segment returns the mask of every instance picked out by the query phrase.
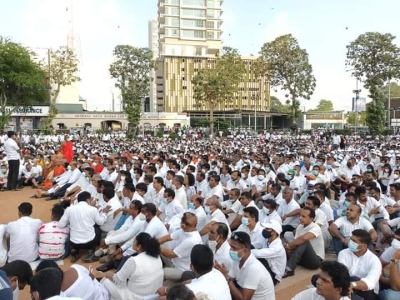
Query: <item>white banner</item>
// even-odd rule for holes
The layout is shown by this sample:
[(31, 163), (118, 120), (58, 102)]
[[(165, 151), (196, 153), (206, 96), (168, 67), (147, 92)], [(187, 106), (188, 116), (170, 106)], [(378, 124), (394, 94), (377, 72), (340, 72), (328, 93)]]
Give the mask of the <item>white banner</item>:
[[(47, 116), (49, 111), (49, 107), (47, 106), (32, 106), (34, 107), (26, 108), (19, 108), (13, 111), (11, 115), (12, 116)], [(13, 107), (6, 107), (6, 112), (8, 113), (15, 108)], [(1, 111), (0, 113), (1, 115)]]

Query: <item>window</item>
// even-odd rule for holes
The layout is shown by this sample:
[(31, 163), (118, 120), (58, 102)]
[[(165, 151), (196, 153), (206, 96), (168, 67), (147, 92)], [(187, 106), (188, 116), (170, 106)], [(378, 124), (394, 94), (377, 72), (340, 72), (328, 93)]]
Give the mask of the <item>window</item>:
[(217, 10), (207, 10), (207, 18), (219, 18), (220, 16), (220, 12)]
[(179, 27), (180, 23), (179, 19), (177, 18), (166, 18), (166, 20), (165, 24), (169, 26), (174, 26)]
[(177, 5), (179, 5), (179, 0), (166, 0), (166, 4)]
[(184, 72), (185, 70), (185, 68), (183, 68), (180, 70)]
[(182, 5), (193, 6), (205, 6), (205, 0), (182, 0)]
[(182, 9), (182, 16), (193, 17), (205, 17), (205, 10), (193, 9)]
[(185, 80), (185, 77), (182, 77), (182, 80)]
[(204, 38), (204, 32), (202, 31), (194, 31), (194, 37), (197, 38)]
[(207, 31), (207, 38), (210, 39), (214, 39), (215, 35), (214, 36), (214, 32), (210, 31)]
[(166, 7), (166, 14), (169, 15), (175, 16), (179, 16), (179, 8), (175, 7)]
[(210, 29), (214, 29), (214, 21), (207, 21), (206, 24), (206, 28)]
[(178, 30), (176, 29), (167, 28), (166, 31), (166, 36), (169, 37), (179, 37)]
[(202, 48), (200, 46), (196, 46), (196, 48), (195, 55), (200, 56), (202, 55)]
[(205, 32), (204, 31), (194, 30), (182, 30), (181, 32), (181, 36), (184, 38), (204, 38), (205, 34), (204, 36)]
[(183, 86), (183, 90), (187, 90), (187, 86)]
[(205, 25), (204, 21), (200, 20), (184, 20), (186, 19), (182, 20), (182, 26), (186, 27), (203, 28), (204, 28), (204, 23)]
[(215, 8), (216, 6), (216, 1), (214, 0), (207, 0), (207, 7), (210, 8)]

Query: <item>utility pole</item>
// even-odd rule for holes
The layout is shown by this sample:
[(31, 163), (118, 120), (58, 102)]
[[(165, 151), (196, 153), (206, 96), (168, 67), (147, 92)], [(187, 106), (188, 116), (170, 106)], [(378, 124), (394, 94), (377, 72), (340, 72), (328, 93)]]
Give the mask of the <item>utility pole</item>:
[(355, 120), (355, 136), (356, 134), (356, 130), (358, 118), (358, 105), (359, 95), (361, 91), (361, 89), (358, 89), (358, 80), (356, 77), (356, 88), (357, 89), (353, 90), (353, 94), (354, 92), (356, 96), (355, 99), (355, 107), (356, 111)]
[(388, 113), (387, 111), (388, 115), (388, 128), (390, 131), (391, 127), (391, 118), (390, 114), (391, 104), (391, 83), (389, 78), (388, 89)]

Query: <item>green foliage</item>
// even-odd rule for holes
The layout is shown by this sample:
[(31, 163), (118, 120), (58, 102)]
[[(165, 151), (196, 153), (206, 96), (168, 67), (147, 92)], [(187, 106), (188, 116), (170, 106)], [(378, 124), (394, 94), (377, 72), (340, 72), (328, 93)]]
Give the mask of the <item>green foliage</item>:
[(366, 117), (367, 119), (367, 113), (365, 112), (351, 112), (347, 114), (347, 124), (351, 125), (364, 126), (367, 124)]
[[(9, 123), (10, 117), (14, 110), (21, 108), (28, 108), (34, 103), (43, 102), (47, 99), (45, 86), (46, 77), (40, 65), (32, 60), (32, 53), (26, 48), (19, 44), (12, 42), (9, 38), (0, 37), (0, 130), (3, 130), (5, 126)], [(12, 110), (7, 110), (6, 107), (12, 107)]]
[(334, 111), (334, 108), (333, 103), (331, 100), (321, 99), (318, 104), (316, 108), (316, 109), (309, 110), (308, 112), (327, 112)]
[[(150, 82), (154, 79), (149, 76), (151, 70), (155, 69), (155, 63), (152, 51), (147, 48), (139, 48), (128, 45), (117, 45), (114, 50), (113, 53), (115, 60), (110, 66), (109, 70), (111, 77), (117, 80), (115, 85), (121, 92), (124, 110), (127, 115), (130, 124), (129, 128), (133, 129), (137, 127), (140, 121), (142, 108), (142, 102), (149, 93), (150, 91)], [(130, 136), (132, 132), (131, 129), (129, 134)]]
[(315, 89), (316, 85), (316, 80), (312, 73), (312, 67), (309, 61), (307, 52), (305, 49), (301, 49), (296, 38), (294, 38), (290, 33), (279, 37), (273, 41), (264, 44), (260, 52), (269, 64), (269, 73), (271, 86), (280, 88), (288, 92), (291, 99), (292, 116), (295, 120), (296, 116), (296, 102), (298, 98), (303, 98), (309, 100)]
[(54, 51), (49, 48), (49, 56), (44, 69), (50, 79), (50, 83), (53, 89), (50, 92), (50, 107), (48, 116), (41, 121), (41, 130), (47, 134), (52, 132), (51, 124), (58, 112), (55, 105), (62, 87), (68, 86), (80, 80), (79, 76), (77, 76), (78, 70), (78, 60), (74, 51), (66, 46), (62, 46)]
[(214, 118), (213, 113), (217, 106), (222, 103), (226, 103), (230, 102), (238, 91), (239, 84), (245, 71), (245, 66), (237, 50), (229, 47), (224, 47), (221, 54), (217, 54), (214, 60), (210, 61), (205, 68), (200, 69), (198, 73), (193, 77), (192, 81), (194, 88), (194, 98), (198, 107), (202, 107), (209, 111), (210, 111), (210, 133), (214, 134)]
[(382, 101), (376, 101), (375, 105), (373, 102), (367, 103), (366, 108), (366, 123), (374, 135), (378, 135), (383, 133), (385, 129), (386, 112)]
[(224, 118), (219, 118), (215, 120), (214, 125), (215, 127), (219, 128), (219, 130), (227, 129), (228, 128), (232, 127), (232, 123), (228, 120)]
[(374, 134), (381, 134), (385, 126), (385, 110), (384, 105), (385, 97), (382, 88), (384, 84), (392, 79), (400, 79), (400, 48), (394, 42), (395, 37), (389, 33), (383, 34), (376, 32), (368, 32), (361, 35), (347, 46), (347, 56), (346, 65), (353, 68), (352, 75), (362, 82), (369, 91), (369, 97), (372, 98), (372, 102), (367, 104), (367, 115), (366, 120), (369, 127)]
[[(400, 98), (400, 87), (397, 83), (393, 82), (391, 82), (390, 85), (390, 98)], [(384, 96), (386, 99), (389, 95), (389, 84), (387, 84), (381, 89)]]

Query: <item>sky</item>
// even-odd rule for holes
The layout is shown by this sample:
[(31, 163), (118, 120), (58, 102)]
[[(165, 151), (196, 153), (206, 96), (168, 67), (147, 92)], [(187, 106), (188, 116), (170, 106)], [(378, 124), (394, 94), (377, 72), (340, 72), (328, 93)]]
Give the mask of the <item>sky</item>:
[[(225, 46), (230, 46), (238, 49), (242, 55), (258, 55), (263, 44), (272, 41), (278, 36), (290, 33), (297, 38), (301, 47), (307, 50), (317, 85), (311, 100), (301, 100), (302, 109), (314, 109), (322, 98), (333, 101), (335, 110), (351, 110), (352, 91), (356, 88), (356, 80), (346, 70), (345, 64), (346, 54), (346, 45), (365, 32), (373, 31), (400, 36), (400, 28), (398, 24), (398, 11), (400, 11), (400, 0), (341, 0), (331, 1), (309, 0), (223, 0), (223, 42)], [(116, 107), (119, 106), (118, 92), (109, 76), (108, 68), (113, 59), (112, 51), (117, 44), (129, 44), (136, 47), (148, 47), (148, 20), (157, 17), (157, 0), (18, 0), (14, 1), (0, 0), (1, 13), (0, 22), (0, 35), (8, 37), (39, 52), (46, 48), (57, 48), (68, 43), (68, 32), (73, 32), (73, 44), (80, 60), (80, 95), (88, 101), (88, 110), (111, 110), (112, 93), (116, 94)], [(284, 102), (286, 93), (279, 90), (271, 92)], [(365, 97), (369, 94), (360, 83), (361, 91), (360, 97)], [(400, 44), (397, 38), (395, 43)]]

